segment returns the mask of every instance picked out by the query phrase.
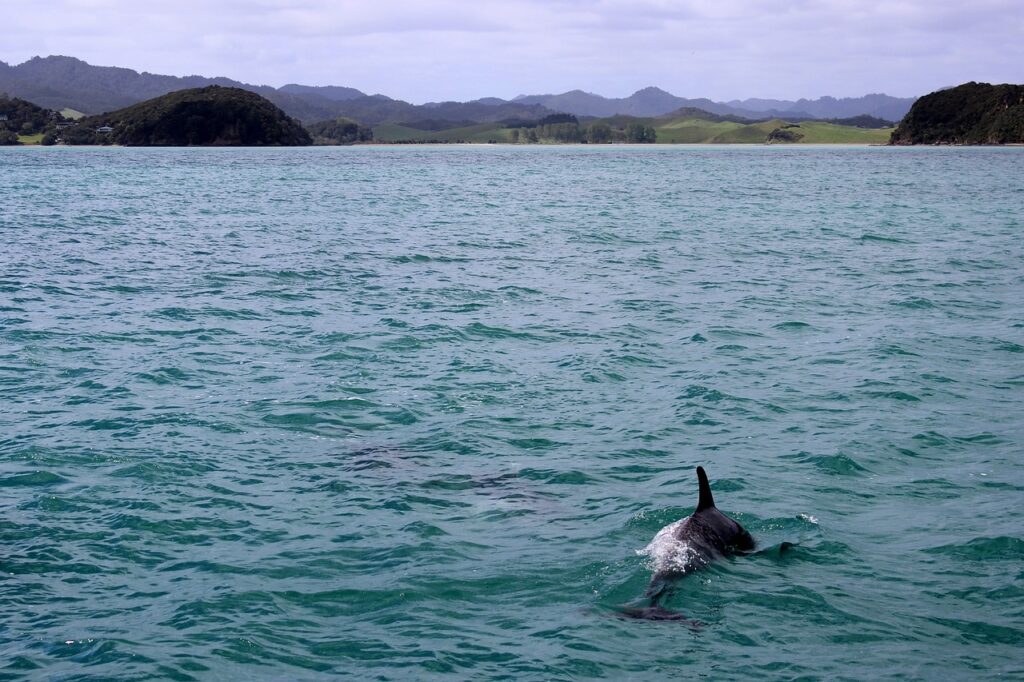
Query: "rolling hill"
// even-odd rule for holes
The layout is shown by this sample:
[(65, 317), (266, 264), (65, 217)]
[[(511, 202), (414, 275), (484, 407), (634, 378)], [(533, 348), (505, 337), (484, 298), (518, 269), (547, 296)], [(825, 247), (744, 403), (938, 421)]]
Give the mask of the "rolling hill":
[(899, 145), (928, 144), (962, 144), (966, 145), (1024, 143), (1024, 85), (992, 84), (971, 82), (956, 87), (931, 93), (919, 99), (891, 136), (891, 143)]
[(163, 95), (113, 112), (80, 119), (74, 126), (61, 131), (65, 144), (117, 144), (129, 146), (291, 146), (312, 144), (312, 139), (307, 131), (268, 100), (247, 90), (218, 86), (209, 86), (202, 88), (186, 89)]
[[(788, 121), (778, 118), (759, 121), (754, 121), (733, 116), (717, 115), (691, 108), (687, 108), (666, 116), (652, 117), (613, 116), (587, 121), (579, 124), (583, 131), (594, 125), (603, 125), (621, 133), (631, 125), (649, 126), (655, 129), (657, 143), (681, 144), (766, 144), (776, 131), (789, 131), (774, 135), (773, 143), (830, 144), (886, 144), (892, 128), (866, 128), (814, 120)], [(373, 127), (374, 140), (380, 142), (414, 142), (431, 143), (478, 142), (512, 142), (516, 123), (496, 122), (460, 126), (447, 129), (424, 130), (409, 126), (388, 123)], [(541, 138), (539, 143), (554, 143)]]

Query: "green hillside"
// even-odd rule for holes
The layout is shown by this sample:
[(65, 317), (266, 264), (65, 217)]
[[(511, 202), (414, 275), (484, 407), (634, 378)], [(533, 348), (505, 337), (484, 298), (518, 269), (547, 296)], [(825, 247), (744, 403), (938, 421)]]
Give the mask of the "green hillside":
[(839, 125), (820, 121), (804, 121), (799, 123), (800, 131), (805, 134), (805, 138), (801, 140), (802, 143), (819, 144), (883, 144), (887, 142), (893, 128), (877, 128), (873, 129)]
[(442, 130), (424, 130), (393, 123), (386, 123), (373, 128), (373, 139), (377, 142), (393, 143), (406, 142), (435, 143), (473, 143), (510, 142), (510, 130), (500, 123), (485, 123)]
[(999, 85), (971, 82), (959, 86), (925, 95), (917, 101), (892, 134), (891, 143), (899, 145), (928, 144), (962, 144), (966, 145), (1024, 143), (1024, 85), (1003, 84)]
[(63, 121), (60, 115), (50, 110), (40, 107), (33, 103), (19, 98), (12, 98), (0, 92), (0, 145), (38, 144), (46, 131), (54, 129), (57, 123)]
[[(621, 133), (632, 125), (649, 126), (655, 130), (657, 144), (765, 144), (771, 136), (773, 144), (791, 143), (810, 144), (886, 144), (892, 131), (891, 128), (863, 128), (820, 121), (789, 122), (779, 119), (755, 122), (726, 119), (689, 110), (681, 117), (640, 118), (625, 116), (608, 117), (579, 124), (583, 139), (587, 138), (586, 131), (595, 126), (606, 126)], [(499, 123), (486, 123), (442, 130), (426, 130), (390, 123), (373, 127), (373, 141), (386, 143), (407, 142), (438, 143), (514, 143), (514, 131)], [(541, 137), (537, 142), (527, 142), (526, 136), (519, 136), (520, 143), (533, 143), (550, 144), (556, 141)]]
[[(888, 141), (891, 129), (871, 129), (840, 125), (818, 121), (804, 121), (792, 123), (777, 119), (762, 122), (744, 123), (733, 121), (719, 121), (690, 117), (655, 123), (658, 143), (721, 144), (734, 144), (738, 143), (757, 144), (765, 143), (773, 131), (781, 130), (790, 132), (793, 142), (805, 144), (883, 144)], [(782, 143), (783, 139), (772, 142)]]
[(217, 86), (210, 86), (169, 93), (114, 112), (83, 118), (60, 133), (65, 144), (118, 144), (131, 146), (287, 146), (312, 144), (311, 136), (300, 124), (263, 97), (247, 90)]

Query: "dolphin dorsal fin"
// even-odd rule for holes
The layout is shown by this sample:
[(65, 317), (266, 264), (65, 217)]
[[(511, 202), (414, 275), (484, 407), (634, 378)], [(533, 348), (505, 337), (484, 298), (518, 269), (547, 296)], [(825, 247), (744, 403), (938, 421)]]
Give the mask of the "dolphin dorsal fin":
[(699, 501), (695, 513), (708, 509), (715, 508), (715, 505), (707, 476), (703, 467), (699, 466), (696, 469), (699, 482)]

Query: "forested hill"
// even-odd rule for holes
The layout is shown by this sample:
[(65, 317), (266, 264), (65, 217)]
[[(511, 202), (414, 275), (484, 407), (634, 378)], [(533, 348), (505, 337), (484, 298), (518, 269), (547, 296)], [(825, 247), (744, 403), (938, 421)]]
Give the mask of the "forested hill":
[(37, 135), (55, 126), (57, 122), (65, 120), (58, 113), (40, 107), (33, 103), (17, 98), (12, 98), (0, 92), (0, 145), (13, 145), (20, 144), (18, 135)]
[(300, 124), (263, 97), (242, 89), (216, 86), (174, 92), (109, 113), (82, 119), (74, 126), (63, 130), (63, 141), (67, 144), (119, 144), (129, 146), (280, 146), (309, 145), (312, 141), (309, 134)]
[(963, 144), (967, 145), (1024, 143), (1024, 85), (1003, 84), (999, 85), (971, 82), (956, 87), (932, 93), (919, 98), (891, 135), (890, 144), (902, 145), (925, 144)]

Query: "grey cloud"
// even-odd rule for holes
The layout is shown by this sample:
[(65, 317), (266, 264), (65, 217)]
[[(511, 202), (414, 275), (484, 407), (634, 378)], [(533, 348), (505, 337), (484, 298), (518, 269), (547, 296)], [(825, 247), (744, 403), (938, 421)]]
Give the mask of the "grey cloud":
[(1024, 18), (1017, 0), (976, 0), (969, 5), (948, 1), (794, 0), (503, 0), (404, 2), (396, 0), (150, 0), (144, 3), (115, 0), (50, 0), (46, 12), (61, 22), (40, 21), (38, 11), (25, 2), (10, 7), (0, 32), (1, 60), (18, 62), (36, 54), (67, 53), (95, 63), (177, 74), (202, 73), (278, 85), (288, 82), (349, 85), (417, 101), (468, 98), (581, 88), (612, 95), (624, 95), (651, 83), (682, 95), (720, 98), (860, 95), (873, 90), (908, 96), (963, 80), (1021, 81), (1022, 77)]

